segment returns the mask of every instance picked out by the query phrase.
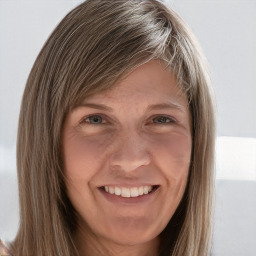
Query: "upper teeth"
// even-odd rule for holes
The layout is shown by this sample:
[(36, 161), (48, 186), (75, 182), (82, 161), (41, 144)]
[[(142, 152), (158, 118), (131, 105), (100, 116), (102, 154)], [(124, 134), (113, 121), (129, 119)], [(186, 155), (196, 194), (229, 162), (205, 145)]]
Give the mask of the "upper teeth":
[(153, 190), (153, 186), (149, 186), (131, 187), (132, 188), (123, 187), (105, 186), (104, 185), (104, 190), (109, 193), (112, 194), (114, 194), (123, 197), (137, 197), (142, 195), (147, 194)]

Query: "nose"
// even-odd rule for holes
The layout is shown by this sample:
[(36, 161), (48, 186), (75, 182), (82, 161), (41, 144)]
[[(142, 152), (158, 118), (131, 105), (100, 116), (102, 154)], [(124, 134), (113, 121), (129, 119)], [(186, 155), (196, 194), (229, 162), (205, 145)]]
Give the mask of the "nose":
[(133, 134), (129, 134), (124, 136), (120, 139), (118, 141), (117, 145), (115, 146), (113, 151), (110, 157), (110, 164), (112, 169), (115, 170), (121, 170), (126, 172), (130, 172), (134, 171), (140, 167), (149, 165), (149, 164), (151, 160), (149, 151), (147, 150), (146, 141), (138, 134)]

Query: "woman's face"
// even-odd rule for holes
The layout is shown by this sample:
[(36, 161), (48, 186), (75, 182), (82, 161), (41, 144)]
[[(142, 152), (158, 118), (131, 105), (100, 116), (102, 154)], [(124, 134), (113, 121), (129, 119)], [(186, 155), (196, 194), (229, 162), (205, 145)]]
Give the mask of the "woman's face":
[(138, 68), (115, 86), (110, 91), (100, 93), (85, 99), (82, 104), (69, 113), (64, 125), (63, 138), (63, 149), (67, 191), (70, 199), (79, 216), (79, 224), (86, 232), (90, 233), (97, 239), (111, 241), (118, 244), (127, 244), (131, 245), (153, 241), (166, 226), (173, 215), (184, 193), (189, 170), (192, 143), (191, 136), (190, 115), (186, 98), (178, 88), (174, 75), (157, 61), (151, 61)]

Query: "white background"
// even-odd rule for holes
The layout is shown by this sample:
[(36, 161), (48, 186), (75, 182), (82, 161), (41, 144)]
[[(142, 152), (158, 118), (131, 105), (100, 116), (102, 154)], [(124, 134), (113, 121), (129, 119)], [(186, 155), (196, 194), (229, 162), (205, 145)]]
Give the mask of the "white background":
[[(217, 158), (216, 205), (214, 225), (214, 238), (212, 255), (221, 256), (251, 256), (256, 255), (256, 113), (256, 75), (256, 1), (206, 0), (197, 1), (193, 0), (175, 0), (170, 2), (173, 8), (185, 19), (196, 35), (206, 55), (210, 65), (217, 103), (218, 111), (218, 123)], [(45, 41), (53, 29), (65, 14), (82, 1), (60, 0), (0, 0), (0, 237), (5, 240), (12, 239), (15, 235), (18, 224), (18, 207), (15, 156), (15, 148), (18, 116), (21, 99), (27, 77), (35, 59)]]

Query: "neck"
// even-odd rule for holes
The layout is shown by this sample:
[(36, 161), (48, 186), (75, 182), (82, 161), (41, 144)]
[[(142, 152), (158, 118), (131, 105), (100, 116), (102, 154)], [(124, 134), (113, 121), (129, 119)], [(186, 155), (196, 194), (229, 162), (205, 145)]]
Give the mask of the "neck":
[(150, 241), (144, 243), (138, 244), (129, 245), (125, 244), (119, 244), (114, 242), (107, 239), (97, 237), (89, 232), (84, 232), (80, 230), (76, 236), (76, 242), (79, 253), (80, 256), (96, 256), (94, 255), (103, 256), (157, 256), (158, 254), (159, 242), (159, 238), (156, 238)]

